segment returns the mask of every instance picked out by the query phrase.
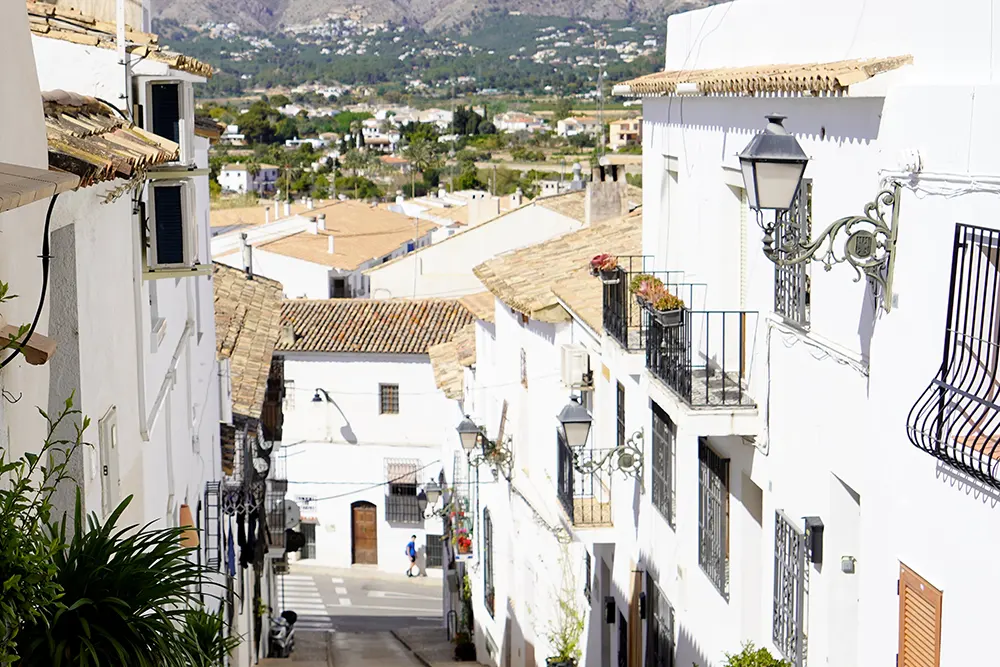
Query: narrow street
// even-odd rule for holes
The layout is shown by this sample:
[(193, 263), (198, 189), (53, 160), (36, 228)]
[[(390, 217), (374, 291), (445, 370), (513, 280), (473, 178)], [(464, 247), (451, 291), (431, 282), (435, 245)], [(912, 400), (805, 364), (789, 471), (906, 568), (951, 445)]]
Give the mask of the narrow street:
[[(284, 599), (283, 607), (299, 614), (296, 626), (296, 648), (291, 661), (309, 667), (418, 667), (423, 664), (390, 632), (407, 628), (441, 626), (441, 580), (434, 578), (409, 579), (404, 576), (357, 568), (349, 570), (294, 566), (289, 574), (278, 579), (278, 600)], [(285, 661), (273, 660), (266, 665), (279, 665)]]

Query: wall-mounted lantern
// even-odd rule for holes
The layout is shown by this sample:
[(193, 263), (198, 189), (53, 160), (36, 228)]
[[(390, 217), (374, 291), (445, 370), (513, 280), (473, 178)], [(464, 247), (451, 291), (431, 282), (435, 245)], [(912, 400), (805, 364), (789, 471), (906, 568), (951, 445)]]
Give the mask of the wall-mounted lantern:
[[(801, 186), (808, 158), (796, 139), (783, 127), (784, 115), (767, 115), (768, 123), (764, 131), (754, 137), (739, 156), (749, 206), (758, 212), (758, 221), (764, 232), (763, 249), (765, 256), (776, 265), (789, 266), (812, 260), (821, 262), (828, 271), (835, 264), (847, 261), (857, 272), (856, 282), (865, 276), (878, 287), (883, 309), (888, 312), (891, 308), (894, 253), (898, 229), (898, 205), (901, 189), (898, 183), (879, 193), (874, 200), (866, 205), (863, 214), (840, 218), (827, 227), (815, 240), (802, 241), (796, 233), (780, 234), (783, 246), (774, 248), (775, 226), (783, 224)], [(841, 255), (834, 251), (834, 239), (843, 229), (847, 235)], [(775, 210), (774, 222), (763, 222), (763, 210)]]
[[(506, 437), (502, 442), (495, 441), (488, 438), (484, 428), (476, 424), (467, 414), (456, 429), (459, 435), (462, 446), (466, 452), (470, 465), (477, 467), (484, 463), (492, 466), (495, 476), (502, 474), (507, 481), (511, 481), (512, 471), (513, 453), (510, 447), (510, 436)], [(473, 453), (477, 446), (481, 447), (481, 453)]]

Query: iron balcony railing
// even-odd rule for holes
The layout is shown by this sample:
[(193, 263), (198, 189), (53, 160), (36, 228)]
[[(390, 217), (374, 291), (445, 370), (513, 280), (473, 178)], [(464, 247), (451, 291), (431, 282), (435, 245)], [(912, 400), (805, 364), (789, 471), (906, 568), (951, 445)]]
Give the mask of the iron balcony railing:
[(685, 310), (679, 324), (665, 324), (655, 317), (650, 317), (650, 324), (647, 329), (646, 354), (646, 368), (692, 407), (755, 407), (755, 402), (747, 392), (746, 383), (756, 331), (757, 313), (744, 311), (707, 311)]
[(611, 489), (611, 472), (605, 467), (589, 472), (582, 472), (575, 467), (575, 463), (603, 459), (609, 450), (583, 449), (578, 452), (578, 457), (575, 461), (573, 453), (560, 434), (557, 440), (558, 446), (558, 477), (557, 494), (561, 504), (575, 526), (588, 527), (612, 526)]
[(646, 330), (649, 324), (649, 315), (641, 308), (630, 290), (630, 284), (635, 277), (642, 274), (654, 276), (667, 284), (675, 283), (682, 279), (683, 272), (675, 271), (654, 271), (649, 268), (652, 264), (653, 258), (649, 256), (617, 256), (618, 266), (612, 273), (609, 280), (605, 280), (603, 287), (603, 325), (606, 332), (610, 335), (625, 349), (631, 351), (641, 351), (646, 345)]

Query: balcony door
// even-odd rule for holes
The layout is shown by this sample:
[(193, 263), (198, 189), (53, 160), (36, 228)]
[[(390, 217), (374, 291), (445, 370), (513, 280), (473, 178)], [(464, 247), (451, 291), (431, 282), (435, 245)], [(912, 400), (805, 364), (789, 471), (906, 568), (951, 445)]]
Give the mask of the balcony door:
[(377, 564), (377, 514), (375, 505), (365, 501), (359, 501), (351, 504), (352, 520), (352, 564)]

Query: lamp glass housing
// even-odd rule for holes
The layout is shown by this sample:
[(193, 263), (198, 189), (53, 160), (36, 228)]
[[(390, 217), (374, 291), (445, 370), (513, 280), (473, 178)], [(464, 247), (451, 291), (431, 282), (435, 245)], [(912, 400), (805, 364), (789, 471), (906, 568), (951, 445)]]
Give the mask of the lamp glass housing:
[(794, 136), (788, 133), (782, 125), (785, 116), (769, 115), (766, 129), (754, 137), (739, 156), (749, 207), (758, 211), (763, 209), (786, 210), (790, 208), (799, 188), (809, 159)]
[(583, 405), (575, 399), (571, 400), (560, 412), (558, 417), (566, 443), (570, 448), (582, 447), (587, 443), (592, 424), (592, 417)]
[(421, 513), (425, 511), (428, 505), (429, 500), (427, 495), (424, 490), (420, 490), (417, 495), (417, 501), (418, 507)]
[(460, 437), (462, 447), (466, 452), (470, 452), (474, 450), (477, 444), (478, 439), (480, 435), (480, 429), (468, 416), (457, 426), (457, 431)]
[(424, 491), (426, 495), (427, 502), (432, 506), (436, 504), (441, 494), (440, 486), (436, 482), (430, 481), (425, 487)]

